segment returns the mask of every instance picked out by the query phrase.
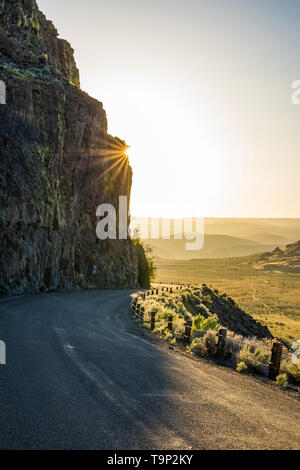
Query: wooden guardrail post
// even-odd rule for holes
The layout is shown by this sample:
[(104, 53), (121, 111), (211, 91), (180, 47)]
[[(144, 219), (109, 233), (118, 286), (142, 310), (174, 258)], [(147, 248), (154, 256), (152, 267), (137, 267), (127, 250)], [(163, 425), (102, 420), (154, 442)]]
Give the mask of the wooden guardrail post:
[(224, 356), (225, 352), (226, 342), (227, 330), (225, 329), (220, 329), (218, 333), (218, 337), (217, 352), (218, 356)]
[(188, 345), (190, 344), (191, 335), (192, 325), (192, 320), (187, 320), (185, 324), (185, 328), (184, 339), (185, 344)]
[(173, 329), (173, 317), (174, 316), (170, 315), (168, 317), (168, 328), (171, 332)]
[(140, 312), (140, 318), (142, 321), (143, 323), (144, 319), (145, 311), (145, 307), (141, 307)]
[(135, 309), (137, 304), (138, 298), (136, 297), (132, 300), (131, 309), (132, 313), (135, 313)]
[(151, 312), (151, 330), (154, 330), (155, 328), (155, 322), (156, 312)]
[(268, 378), (272, 380), (275, 380), (280, 371), (280, 367), (282, 351), (282, 344), (278, 342), (274, 342), (272, 348), (271, 363), (270, 361), (269, 369)]
[(162, 287), (162, 292), (164, 292), (164, 287)]
[(173, 293), (173, 289), (174, 288), (170, 287), (170, 293)]
[(142, 295), (142, 299), (145, 300), (146, 298), (146, 294), (144, 292)]
[(159, 289), (157, 287), (156, 291), (156, 295), (160, 294), (159, 293)]
[(137, 303), (135, 307), (135, 313), (138, 317), (139, 315), (139, 313), (141, 305), (138, 303)]
[(167, 286), (166, 289), (167, 293), (169, 290), (169, 288)]

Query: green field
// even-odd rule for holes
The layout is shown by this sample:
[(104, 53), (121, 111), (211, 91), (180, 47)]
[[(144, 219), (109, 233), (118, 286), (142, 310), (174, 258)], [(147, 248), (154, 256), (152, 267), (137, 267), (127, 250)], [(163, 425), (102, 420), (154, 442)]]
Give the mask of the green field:
[(300, 275), (255, 270), (249, 263), (252, 257), (237, 258), (196, 260), (156, 260), (157, 271), (156, 282), (169, 283), (201, 284), (205, 283), (225, 292), (234, 298), (241, 308), (268, 327), (274, 336), (289, 343), (300, 338)]

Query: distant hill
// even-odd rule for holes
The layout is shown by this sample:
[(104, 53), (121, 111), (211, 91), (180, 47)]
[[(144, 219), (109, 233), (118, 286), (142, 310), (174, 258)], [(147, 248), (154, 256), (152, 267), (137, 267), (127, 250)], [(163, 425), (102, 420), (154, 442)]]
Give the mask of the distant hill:
[(259, 244), (264, 245), (279, 245), (281, 246), (286, 245), (292, 241), (289, 238), (282, 236), (274, 234), (268, 233), (257, 233), (259, 234), (250, 235), (249, 233), (249, 240), (251, 240)]
[(294, 273), (300, 273), (300, 241), (287, 245), (285, 249), (280, 249), (278, 246), (274, 251), (265, 253), (259, 256), (252, 261), (253, 267), (260, 270), (271, 271), (276, 271)]
[(297, 241), (300, 237), (300, 219), (278, 219), (268, 218), (264, 219), (246, 218), (226, 219), (228, 218), (205, 218), (205, 234), (224, 234), (253, 240), (262, 244), (272, 244), (283, 245)]
[[(174, 239), (174, 235), (178, 235), (178, 223), (183, 219), (164, 219), (139, 217), (132, 217), (132, 228), (140, 228), (140, 232), (143, 234), (144, 242), (153, 249), (154, 254), (157, 258), (178, 260), (199, 259), (203, 259), (212, 258), (216, 259), (248, 256), (260, 253), (273, 251), (276, 247), (282, 248), (286, 245), (294, 242), (300, 238), (300, 219), (262, 219), (240, 218), (204, 218), (204, 225), (205, 243), (203, 249), (196, 251), (186, 251), (185, 246), (186, 240), (184, 238), (181, 240)], [(162, 239), (162, 228), (163, 224), (169, 225), (171, 238), (167, 239)], [(155, 239), (153, 236), (153, 226), (156, 235)], [(152, 232), (152, 238), (149, 237)]]
[(153, 249), (153, 254), (157, 257), (165, 259), (180, 259), (184, 260), (193, 259), (224, 258), (246, 256), (272, 250), (276, 247), (276, 244), (272, 245), (267, 245), (259, 244), (251, 240), (224, 235), (205, 235), (204, 246), (201, 250), (187, 251), (185, 245), (188, 240), (183, 239), (179, 240), (172, 239), (168, 240), (151, 240), (147, 239), (142, 241)]

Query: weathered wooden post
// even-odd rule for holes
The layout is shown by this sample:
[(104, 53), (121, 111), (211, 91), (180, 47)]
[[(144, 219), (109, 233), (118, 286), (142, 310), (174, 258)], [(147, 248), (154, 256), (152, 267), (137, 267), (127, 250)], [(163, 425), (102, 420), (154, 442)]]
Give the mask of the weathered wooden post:
[(173, 329), (173, 317), (174, 316), (170, 315), (168, 317), (168, 328), (171, 332)]
[(191, 335), (192, 325), (192, 320), (187, 320), (185, 324), (185, 328), (184, 339), (185, 344), (188, 345), (190, 344)]
[(157, 287), (156, 291), (156, 295), (160, 294), (159, 293), (159, 289)]
[(155, 322), (156, 312), (151, 312), (151, 330), (154, 330), (155, 328)]
[(170, 293), (173, 293), (173, 289), (174, 288), (170, 287)]
[(166, 291), (168, 292), (169, 291), (169, 287), (166, 287)]
[(162, 287), (162, 292), (164, 292), (164, 287)]
[(146, 298), (146, 294), (144, 292), (142, 295), (142, 299), (145, 300)]
[(280, 371), (280, 367), (282, 351), (282, 344), (278, 342), (274, 342), (272, 347), (272, 351), (271, 360), (269, 367), (269, 372), (268, 376), (270, 380), (275, 380)]
[(140, 310), (140, 318), (142, 322), (144, 321), (145, 309), (146, 308), (142, 306)]
[(141, 305), (138, 303), (137, 303), (135, 307), (135, 313), (138, 317), (139, 315), (139, 313)]
[(227, 334), (227, 330), (225, 329), (220, 329), (218, 333), (218, 337), (217, 352), (218, 356), (224, 356), (225, 354), (226, 340)]

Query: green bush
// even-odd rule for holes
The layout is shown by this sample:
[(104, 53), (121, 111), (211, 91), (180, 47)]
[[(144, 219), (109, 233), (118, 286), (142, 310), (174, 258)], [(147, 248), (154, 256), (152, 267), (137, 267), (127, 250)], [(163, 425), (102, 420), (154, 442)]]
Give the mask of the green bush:
[(219, 330), (221, 326), (216, 317), (212, 316), (210, 316), (207, 318), (203, 317), (200, 313), (194, 320), (194, 328), (198, 330), (214, 330), (218, 331)]
[(253, 370), (262, 374), (266, 375), (268, 366), (270, 361), (271, 355), (270, 351), (250, 346), (244, 346), (237, 354), (237, 360), (245, 363), (249, 369)]
[(289, 382), (294, 383), (300, 383), (300, 364), (293, 364), (292, 362), (282, 361), (281, 366), (281, 371), (287, 375)]
[(217, 347), (218, 339), (215, 331), (209, 330), (205, 335), (203, 339), (203, 341), (206, 351), (209, 356), (215, 356), (217, 353)]
[(288, 385), (288, 375), (285, 373), (281, 374), (276, 377), (276, 384), (281, 387), (285, 389)]
[(205, 317), (208, 317), (210, 314), (210, 312), (208, 308), (202, 303), (197, 307), (197, 309), (199, 314)]
[(243, 362), (240, 362), (238, 363), (236, 368), (237, 372), (241, 373), (243, 371), (247, 369), (247, 364), (246, 366), (245, 362), (241, 361)]
[(203, 337), (204, 338), (197, 337), (192, 340), (191, 345), (186, 349), (190, 352), (201, 355), (215, 356), (217, 352), (217, 336), (215, 331), (211, 330), (208, 330)]
[(151, 255), (151, 250), (147, 247), (142, 245), (141, 240), (133, 240), (134, 245), (136, 246), (138, 262), (138, 281), (140, 286), (147, 289), (150, 288), (151, 282), (154, 280), (155, 276), (156, 269), (153, 258)]
[(186, 349), (190, 352), (201, 355), (201, 354), (205, 354), (207, 353), (203, 340), (199, 338), (194, 338), (191, 343), (191, 345)]

